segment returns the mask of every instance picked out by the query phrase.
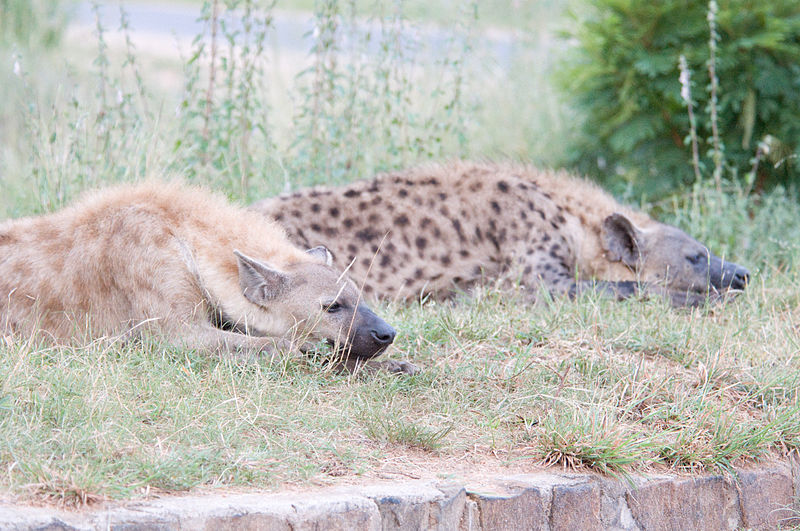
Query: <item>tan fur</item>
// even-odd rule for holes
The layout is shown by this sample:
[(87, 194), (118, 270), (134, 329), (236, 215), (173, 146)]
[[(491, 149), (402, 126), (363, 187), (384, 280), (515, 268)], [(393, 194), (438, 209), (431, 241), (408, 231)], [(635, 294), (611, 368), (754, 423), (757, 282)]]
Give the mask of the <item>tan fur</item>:
[[(427, 293), (446, 295), (456, 286), (466, 286), (483, 277), (511, 276), (532, 289), (541, 285), (557, 293), (572, 293), (587, 287), (594, 279), (606, 282), (602, 287), (619, 296), (629, 296), (635, 288), (622, 283), (659, 282), (677, 290), (695, 290), (698, 281), (669, 278), (667, 270), (677, 262), (681, 253), (708, 249), (686, 235), (665, 247), (649, 245), (665, 235), (681, 232), (622, 205), (593, 183), (559, 172), (540, 170), (522, 164), (454, 162), (447, 164), (427, 165), (334, 189), (316, 188), (256, 203), (253, 208), (278, 220), (294, 240), (305, 244), (327, 244), (333, 251), (341, 268), (353, 262), (349, 273), (358, 283), (365, 282), (365, 292), (404, 299)], [(614, 213), (630, 221), (640, 239), (636, 251), (642, 253), (640, 263), (633, 264), (609, 253), (609, 233), (605, 225)]]
[[(6, 221), (0, 225), (0, 330), (28, 336), (40, 329), (57, 342), (72, 342), (122, 334), (156, 333), (187, 346), (213, 350), (262, 350), (298, 335), (343, 344), (354, 341), (367, 345), (357, 355), (364, 358), (380, 353), (394, 337), (394, 331), (359, 302), (359, 292), (349, 279), (325, 262), (326, 250), (303, 251), (289, 242), (282, 227), (254, 212), (232, 206), (220, 196), (178, 183), (153, 182), (122, 186), (92, 193), (73, 206), (51, 215)], [(356, 337), (359, 332), (368, 335), (376, 329), (382, 336), (380, 346)], [(333, 301), (342, 309), (336, 314), (327, 311)], [(229, 330), (215, 328), (214, 315), (221, 321)], [(243, 269), (256, 272), (243, 275)]]

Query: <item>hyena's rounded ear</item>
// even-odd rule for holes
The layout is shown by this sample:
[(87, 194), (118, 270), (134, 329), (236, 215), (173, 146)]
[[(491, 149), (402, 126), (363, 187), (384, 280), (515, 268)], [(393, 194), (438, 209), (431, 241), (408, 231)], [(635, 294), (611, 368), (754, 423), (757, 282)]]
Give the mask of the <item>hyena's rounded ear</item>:
[(634, 268), (638, 266), (642, 257), (642, 234), (627, 217), (619, 213), (615, 213), (603, 219), (602, 228), (602, 245), (606, 252), (606, 257), (611, 261), (620, 261), (629, 267)]
[(243, 295), (251, 302), (258, 305), (263, 305), (281, 295), (287, 288), (289, 284), (289, 277), (284, 273), (272, 268), (266, 264), (234, 250), (238, 262), (239, 284)]
[(321, 262), (328, 266), (332, 266), (334, 258), (332, 253), (324, 246), (318, 246), (307, 250), (306, 252)]

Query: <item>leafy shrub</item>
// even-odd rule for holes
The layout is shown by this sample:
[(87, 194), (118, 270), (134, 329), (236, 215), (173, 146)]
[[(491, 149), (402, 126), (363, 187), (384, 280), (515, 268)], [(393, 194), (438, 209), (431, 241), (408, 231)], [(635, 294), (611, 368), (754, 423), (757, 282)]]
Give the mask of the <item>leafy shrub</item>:
[[(760, 142), (768, 143), (770, 164), (759, 165), (758, 185), (788, 181), (800, 143), (800, 4), (795, 0), (723, 0), (713, 21), (717, 32), (709, 31), (709, 5), (691, 0), (656, 0), (644, 3), (633, 0), (590, 0), (569, 33), (578, 43), (571, 61), (561, 72), (561, 82), (573, 93), (577, 105), (585, 111), (584, 136), (571, 156), (574, 163), (593, 175), (605, 169), (608, 178), (621, 171), (637, 190), (657, 193), (693, 179), (685, 140), (690, 130), (685, 103), (681, 100), (678, 67), (679, 55), (685, 55), (694, 83), (692, 96), (696, 103), (701, 167), (713, 168), (712, 153), (711, 130), (708, 64), (714, 64), (719, 84), (718, 104), (720, 137), (729, 175), (746, 174)], [(710, 45), (715, 44), (716, 61), (711, 61)]]

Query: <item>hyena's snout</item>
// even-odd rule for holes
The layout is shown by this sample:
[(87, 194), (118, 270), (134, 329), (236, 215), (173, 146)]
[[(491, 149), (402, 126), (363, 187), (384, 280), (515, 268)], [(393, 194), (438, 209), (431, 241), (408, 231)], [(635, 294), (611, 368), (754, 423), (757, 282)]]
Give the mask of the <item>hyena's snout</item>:
[(388, 346), (392, 344), (396, 336), (396, 332), (394, 328), (366, 307), (360, 306), (356, 312), (353, 329), (350, 335), (349, 346), (349, 353), (351, 357), (366, 358), (375, 357), (383, 352)]
[(750, 274), (747, 269), (735, 263), (724, 261), (717, 257), (713, 257), (710, 266), (710, 281), (713, 287), (719, 289), (723, 289), (744, 290), (750, 282)]

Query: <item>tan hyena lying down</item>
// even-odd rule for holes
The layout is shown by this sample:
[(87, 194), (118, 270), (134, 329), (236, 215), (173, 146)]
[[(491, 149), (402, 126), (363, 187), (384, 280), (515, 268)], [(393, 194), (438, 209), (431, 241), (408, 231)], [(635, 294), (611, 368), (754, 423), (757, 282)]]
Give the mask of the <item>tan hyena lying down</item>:
[[(212, 351), (269, 351), (276, 343), (287, 347), (297, 337), (339, 344), (352, 358), (370, 358), (383, 352), (395, 338), (395, 330), (364, 306), (354, 283), (331, 266), (330, 253), (322, 246), (305, 252), (291, 244), (280, 227), (256, 213), (229, 205), (225, 200), (200, 189), (173, 183), (152, 182), (140, 185), (118, 187), (94, 193), (70, 208), (45, 216), (6, 221), (0, 227), (0, 330), (26, 336), (41, 330), (57, 342), (72, 342), (119, 335), (127, 337), (143, 332), (154, 333), (185, 346)], [(405, 364), (394, 364), (387, 368), (406, 369)]]
[(455, 286), (466, 286), (484, 277), (506, 276), (535, 291), (540, 285), (555, 293), (573, 293), (591, 288), (623, 299), (643, 290), (667, 294), (675, 305), (698, 304), (729, 289), (743, 290), (749, 274), (744, 268), (714, 256), (707, 248), (677, 228), (654, 221), (646, 215), (623, 206), (596, 185), (560, 172), (541, 171), (523, 165), (455, 162), (450, 164), (425, 166), (334, 189), (316, 188), (255, 203), (254, 209), (277, 219), (288, 231), (293, 241), (307, 246), (325, 243), (332, 249), (340, 268), (353, 264), (349, 272), (359, 285), (366, 280), (365, 292), (390, 297), (417, 297), (424, 293), (449, 294)]

